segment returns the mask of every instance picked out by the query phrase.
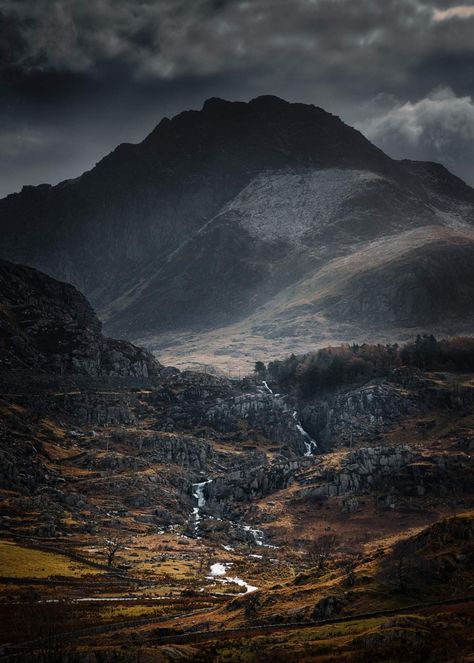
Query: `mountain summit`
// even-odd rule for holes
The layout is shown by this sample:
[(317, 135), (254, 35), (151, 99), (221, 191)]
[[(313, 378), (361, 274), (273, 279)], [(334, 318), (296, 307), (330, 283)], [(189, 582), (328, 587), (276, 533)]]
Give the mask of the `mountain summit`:
[[(472, 268), (473, 247), (474, 191), (439, 164), (392, 160), (361, 134), (321, 108), (264, 95), (246, 103), (210, 98), (200, 111), (188, 111), (163, 121), (139, 144), (122, 144), (81, 177), (53, 186), (28, 187), (0, 201), (1, 257), (33, 266), (81, 288), (96, 306), (108, 332), (130, 339), (146, 338), (158, 347), (170, 335), (208, 334), (233, 324), (259, 345), (275, 339), (310, 340), (353, 339), (370, 327), (390, 336), (421, 325), (433, 326), (466, 324), (466, 303), (474, 292)], [(443, 321), (441, 301), (450, 301), (448, 321)], [(461, 297), (450, 300), (447, 290), (461, 287)], [(238, 354), (242, 348), (219, 348), (218, 353)], [(461, 259), (447, 262), (441, 256), (453, 253)]]

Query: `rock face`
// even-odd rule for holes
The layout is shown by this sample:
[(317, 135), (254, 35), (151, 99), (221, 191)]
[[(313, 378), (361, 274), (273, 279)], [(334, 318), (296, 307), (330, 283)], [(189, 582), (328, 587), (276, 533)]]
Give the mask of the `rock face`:
[(424, 456), (407, 445), (400, 445), (391, 447), (364, 447), (348, 452), (337, 468), (322, 469), (318, 476), (314, 477), (313, 484), (300, 489), (297, 494), (303, 498), (342, 497), (341, 507), (344, 512), (356, 511), (359, 507), (359, 496), (371, 494), (377, 498), (378, 503), (388, 508), (394, 508), (398, 497), (421, 497), (428, 494), (446, 497), (460, 491), (471, 492), (468, 482), (472, 480), (472, 461), (464, 454), (439, 455), (435, 454)]
[[(137, 403), (136, 395), (128, 393), (120, 394), (99, 392), (80, 391), (82, 392), (58, 395), (44, 404), (44, 411), (66, 416), (69, 421), (79, 426), (87, 425), (98, 426), (105, 426), (123, 424), (133, 424), (137, 421), (134, 409)], [(33, 400), (36, 404), (39, 396), (35, 395)]]
[(373, 486), (374, 482), (384, 477), (391, 476), (414, 460), (416, 456), (408, 446), (402, 446), (392, 448), (376, 447), (359, 449), (348, 454), (340, 471), (335, 474), (333, 482), (336, 487), (338, 495), (361, 492)]
[(327, 447), (348, 446), (362, 438), (374, 438), (389, 425), (411, 411), (416, 406), (416, 398), (410, 392), (396, 384), (386, 381), (381, 381), (377, 384), (368, 384), (341, 394), (336, 394), (302, 407), (302, 420), (310, 433), (323, 445)]
[[(266, 96), (246, 103), (209, 99), (200, 111), (184, 112), (170, 120), (165, 119), (138, 145), (122, 144), (82, 177), (54, 186), (29, 187), (0, 201), (1, 256), (27, 263), (80, 287), (96, 306), (110, 334), (136, 339), (168, 332), (213, 329), (244, 318), (263, 335), (306, 337), (322, 317), (367, 329), (367, 322), (383, 329), (439, 321), (447, 304), (453, 327), (466, 317), (466, 303), (472, 299), (472, 222), (474, 215), (474, 191), (438, 164), (393, 161), (352, 128), (320, 108)], [(388, 263), (398, 250), (397, 261), (386, 269), (363, 257), (371, 249)], [(333, 263), (342, 257), (350, 271), (340, 279), (328, 277), (327, 269), (341, 271), (341, 265)], [(441, 243), (433, 247), (429, 229), (445, 231)], [(464, 234), (465, 248), (454, 247), (456, 234)], [(264, 304), (267, 318), (257, 319)], [(410, 233), (420, 230), (426, 235), (413, 238)], [(383, 241), (387, 244), (383, 252), (377, 243)], [(453, 251), (458, 258), (453, 269)]]
[(362, 494), (376, 488), (376, 483), (387, 477), (393, 477), (395, 473), (410, 464), (417, 457), (410, 448), (404, 445), (391, 448), (380, 447), (362, 448), (349, 453), (343, 460), (340, 467), (336, 469), (330, 469), (322, 473), (318, 485), (302, 489), (299, 493), (301, 497), (330, 497), (354, 494)]
[(451, 318), (464, 318), (459, 314), (464, 311), (465, 323), (471, 320), (471, 304), (474, 299), (474, 235), (441, 237), (437, 240), (409, 250), (394, 259), (358, 274), (334, 296), (324, 302), (324, 308), (329, 317), (347, 322), (364, 319), (369, 323), (380, 328), (390, 328), (396, 326), (418, 326), (444, 323)]
[(300, 462), (296, 460), (244, 468), (229, 472), (206, 485), (205, 492), (210, 507), (230, 504), (234, 501), (247, 501), (258, 498), (285, 487), (291, 483), (300, 466)]
[(206, 419), (220, 431), (231, 431), (236, 429), (242, 421), (257, 432), (275, 443), (275, 445), (282, 446), (300, 455), (304, 454), (306, 449), (302, 432), (298, 430), (292, 410), (284, 397), (258, 392), (254, 394), (244, 394), (225, 400), (221, 400), (207, 412)]
[(141, 456), (152, 462), (158, 462), (163, 463), (168, 462), (197, 471), (203, 471), (208, 469), (214, 461), (218, 460), (219, 456), (210, 443), (203, 439), (197, 439), (190, 435), (171, 433), (151, 433), (143, 434), (138, 433), (125, 435), (127, 445), (138, 450)]
[(0, 365), (3, 371), (24, 371), (31, 374), (43, 373), (60, 375), (121, 376), (147, 377), (159, 374), (160, 365), (149, 353), (127, 342), (106, 338), (102, 335), (100, 322), (85, 297), (73, 286), (55, 280), (37, 270), (0, 260)]

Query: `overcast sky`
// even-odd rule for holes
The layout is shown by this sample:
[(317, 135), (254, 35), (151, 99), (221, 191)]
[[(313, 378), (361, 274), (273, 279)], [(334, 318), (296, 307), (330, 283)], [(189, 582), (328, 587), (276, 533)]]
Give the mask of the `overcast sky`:
[(164, 116), (200, 106), (210, 96), (247, 100), (261, 94), (276, 94), (289, 100), (313, 103), (339, 115), (348, 123), (356, 126), (392, 156), (437, 160), (474, 185), (474, 3), (415, 0), (0, 0), (0, 196), (20, 189), (23, 184), (54, 183), (80, 174), (122, 141), (140, 141)]

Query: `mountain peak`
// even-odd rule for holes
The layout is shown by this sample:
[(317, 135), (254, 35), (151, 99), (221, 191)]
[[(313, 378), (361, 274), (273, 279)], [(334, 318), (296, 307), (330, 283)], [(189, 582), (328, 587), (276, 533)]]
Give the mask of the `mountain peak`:
[(203, 112), (219, 110), (229, 107), (236, 103), (244, 103), (242, 102), (234, 102), (218, 97), (210, 97), (204, 101), (202, 108)]
[(190, 329), (217, 328), (248, 315), (306, 276), (311, 290), (315, 270), (344, 254), (351, 255), (354, 246), (420, 227), (471, 223), (474, 193), (441, 167), (392, 160), (357, 131), (335, 116), (314, 105), (287, 101), (271, 94), (243, 102), (211, 97), (200, 110), (188, 110), (162, 122), (138, 145), (123, 144), (87, 173), (74, 181), (44, 190), (25, 191), (0, 203), (1, 256), (35, 266), (80, 287), (100, 311), (108, 331), (126, 339)]
[(240, 162), (245, 169), (259, 170), (272, 167), (348, 167), (367, 168), (385, 173), (391, 166), (391, 160), (357, 131), (343, 122), (340, 118), (315, 105), (287, 101), (275, 95), (262, 95), (248, 101), (231, 101), (217, 97), (211, 97), (205, 101), (200, 111), (185, 111), (175, 116), (169, 122), (161, 123), (144, 139), (143, 144), (152, 151), (175, 162), (182, 157), (188, 165), (193, 158), (194, 167), (206, 152), (206, 162), (231, 158), (234, 163)]
[(254, 105), (274, 107), (279, 106), (289, 106), (291, 103), (275, 95), (260, 95), (250, 100), (249, 104)]
[(272, 109), (289, 107), (291, 103), (275, 95), (262, 95), (252, 99), (248, 102), (238, 101), (231, 101), (217, 97), (208, 98), (203, 104), (202, 111), (206, 112), (211, 111), (218, 111), (227, 110), (233, 108), (254, 108), (256, 107)]

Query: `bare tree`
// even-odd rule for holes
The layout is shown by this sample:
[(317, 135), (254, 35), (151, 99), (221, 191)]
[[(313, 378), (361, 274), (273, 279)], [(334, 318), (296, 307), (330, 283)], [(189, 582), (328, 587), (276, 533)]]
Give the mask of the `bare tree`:
[(343, 565), (343, 569), (345, 573), (344, 583), (346, 586), (353, 587), (356, 581), (356, 577), (355, 570), (357, 566), (357, 560), (351, 558), (344, 561)]
[(104, 540), (105, 544), (105, 552), (107, 559), (107, 564), (110, 568), (113, 564), (116, 553), (125, 547), (123, 543), (120, 539), (116, 538), (111, 540), (107, 539)]
[(309, 557), (312, 562), (316, 563), (318, 571), (322, 572), (325, 569), (327, 561), (333, 557), (338, 541), (336, 534), (325, 534), (311, 542), (309, 550)]

